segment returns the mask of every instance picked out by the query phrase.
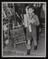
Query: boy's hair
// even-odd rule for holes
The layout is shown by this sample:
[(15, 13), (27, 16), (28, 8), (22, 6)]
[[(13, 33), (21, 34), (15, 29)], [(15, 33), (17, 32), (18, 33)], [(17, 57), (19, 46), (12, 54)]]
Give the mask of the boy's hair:
[(25, 11), (27, 7), (27, 9), (32, 8), (34, 11), (34, 7), (31, 5), (27, 5), (25, 8)]
[(33, 11), (34, 9), (34, 7), (33, 6), (29, 6), (28, 9), (31, 8)]
[(24, 7), (23, 12), (23, 14), (26, 14), (26, 8), (28, 5), (28, 8), (27, 9), (32, 8), (35, 12), (35, 8), (32, 6), (34, 5), (28, 4), (27, 3)]

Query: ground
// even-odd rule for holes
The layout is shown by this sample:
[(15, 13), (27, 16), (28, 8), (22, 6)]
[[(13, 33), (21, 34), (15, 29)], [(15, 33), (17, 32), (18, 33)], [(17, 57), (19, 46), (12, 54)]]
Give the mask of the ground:
[[(19, 44), (19, 46), (18, 44), (16, 48), (10, 48), (12, 47), (9, 48), (5, 47), (3, 54), (3, 56), (27, 56), (27, 52), (26, 45), (24, 44)], [(42, 32), (39, 36), (38, 46), (37, 50), (34, 50), (34, 46), (32, 42), (32, 47), (31, 51), (30, 56), (45, 56), (45, 32)]]

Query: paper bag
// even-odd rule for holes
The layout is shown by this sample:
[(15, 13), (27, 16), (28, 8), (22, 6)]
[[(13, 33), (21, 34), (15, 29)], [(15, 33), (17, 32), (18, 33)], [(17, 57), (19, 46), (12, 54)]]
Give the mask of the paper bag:
[(32, 32), (31, 25), (29, 25), (29, 32)]

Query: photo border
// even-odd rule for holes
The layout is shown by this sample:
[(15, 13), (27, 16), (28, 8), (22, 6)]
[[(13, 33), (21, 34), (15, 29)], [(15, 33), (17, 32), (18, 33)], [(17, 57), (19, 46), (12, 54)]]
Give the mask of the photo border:
[[(3, 20), (1, 21), (2, 27), (2, 33), (1, 31), (2, 35), (2, 41), (1, 39), (2, 45), (1, 43), (2, 47), (1, 49), (2, 51), (2, 57), (46, 57), (46, 7), (45, 10), (45, 56), (3, 56)], [(46, 2), (1, 2), (1, 6), (3, 3), (45, 3), (45, 5), (47, 5)], [(2, 20), (2, 15), (1, 18)], [(0, 7), (2, 8), (2, 6)], [(2, 11), (2, 9), (0, 10)], [(1, 12), (1, 13), (2, 13), (3, 12)]]

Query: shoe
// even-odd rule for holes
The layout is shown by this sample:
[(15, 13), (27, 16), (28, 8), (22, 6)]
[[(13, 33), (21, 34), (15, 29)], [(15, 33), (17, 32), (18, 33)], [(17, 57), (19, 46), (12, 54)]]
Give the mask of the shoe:
[(27, 55), (30, 55), (30, 50), (31, 49), (27, 50)]
[(34, 50), (37, 50), (37, 46), (34, 46)]

